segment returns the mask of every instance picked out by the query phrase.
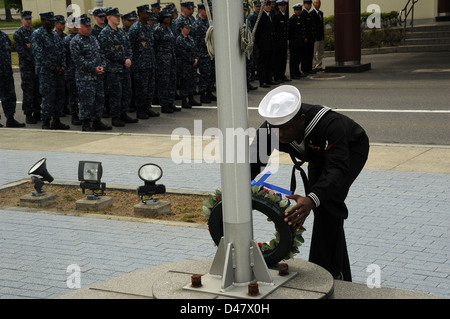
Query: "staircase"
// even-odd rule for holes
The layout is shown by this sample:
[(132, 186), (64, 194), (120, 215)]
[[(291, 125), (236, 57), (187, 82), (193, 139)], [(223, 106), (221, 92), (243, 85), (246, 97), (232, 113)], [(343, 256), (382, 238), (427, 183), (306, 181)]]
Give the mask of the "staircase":
[(406, 28), (406, 33), (405, 40), (401, 45), (397, 47), (397, 52), (433, 52), (446, 51), (450, 52), (450, 23), (446, 22), (437, 22), (436, 24), (430, 25), (418, 25), (410, 28)]

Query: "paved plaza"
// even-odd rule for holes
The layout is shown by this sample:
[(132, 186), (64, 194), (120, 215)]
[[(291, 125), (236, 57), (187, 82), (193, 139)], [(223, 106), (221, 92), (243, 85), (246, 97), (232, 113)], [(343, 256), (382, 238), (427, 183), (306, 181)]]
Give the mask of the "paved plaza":
[[(55, 298), (71, 292), (66, 283), (71, 273), (66, 271), (70, 265), (77, 265), (81, 271), (81, 287), (111, 279), (136, 270), (181, 260), (201, 260), (213, 257), (216, 249), (205, 226), (146, 222), (109, 218), (83, 217), (18, 208), (1, 207), (0, 212), (0, 298)], [(450, 223), (448, 218), (450, 179), (448, 173), (429, 173), (426, 165), (416, 167), (414, 171), (399, 170), (403, 165), (392, 163), (392, 169), (379, 169), (377, 164), (386, 151), (383, 145), (373, 145), (368, 164), (354, 184), (347, 199), (350, 213), (345, 228), (354, 282), (365, 283), (374, 264), (381, 268), (381, 286), (428, 293), (441, 297), (450, 297), (450, 276), (449, 245)], [(161, 181), (168, 189), (189, 190), (212, 192), (220, 185), (220, 163), (189, 163), (175, 164), (169, 156), (111, 155), (104, 150), (120, 146), (116, 143), (108, 144), (107, 140), (114, 140), (113, 135), (99, 134), (95, 138), (103, 141), (104, 148), (92, 153), (73, 152), (71, 141), (83, 140), (83, 133), (53, 132), (55, 140), (60, 141), (56, 148), (72, 147), (72, 152), (40, 150), (6, 149), (0, 146), (0, 186), (27, 178), (28, 169), (41, 158), (47, 158), (47, 168), (56, 181), (77, 182), (78, 160), (102, 161), (104, 172), (102, 180), (108, 185), (139, 186), (142, 182), (137, 175), (138, 167), (150, 161), (161, 166), (165, 172)], [(268, 182), (284, 188), (289, 188), (291, 166), (281, 158), (278, 172), (270, 177)], [(254, 218), (255, 240), (270, 240), (274, 227), (257, 214)], [(311, 214), (306, 223), (305, 242), (296, 258), (307, 260), (313, 219)], [(421, 162), (419, 155), (415, 155), (408, 146), (391, 148), (391, 153), (410, 154), (410, 160), (400, 157), (401, 163)], [(18, 141), (30, 130), (5, 130), (1, 144), (9, 146), (8, 131)], [(168, 148), (175, 143), (166, 136), (145, 136), (148, 141), (154, 140)], [(440, 152), (449, 155), (450, 149), (436, 147), (428, 150), (436, 155)], [(143, 137), (130, 135), (125, 137), (129, 145)], [(88, 149), (89, 142), (78, 144), (79, 149)], [(37, 137), (45, 132), (33, 131)], [(442, 167), (449, 169), (448, 162)]]

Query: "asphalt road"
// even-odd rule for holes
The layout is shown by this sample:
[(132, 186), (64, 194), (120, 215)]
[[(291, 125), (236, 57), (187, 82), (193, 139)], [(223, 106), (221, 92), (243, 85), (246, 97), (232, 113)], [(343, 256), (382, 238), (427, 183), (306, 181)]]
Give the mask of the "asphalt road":
[[(372, 63), (372, 70), (355, 74), (338, 74), (336, 79), (328, 79), (310, 77), (286, 83), (298, 87), (302, 95), (302, 101), (309, 103), (326, 105), (353, 118), (365, 128), (372, 142), (387, 143), (437, 145), (450, 145), (450, 130), (449, 126), (450, 114), (450, 52), (428, 53), (399, 53), (376, 55), (366, 55), (362, 57), (362, 63)], [(130, 124), (123, 128), (113, 128), (113, 132), (152, 134), (171, 134), (175, 128), (186, 128), (194, 135), (194, 120), (202, 120), (202, 130), (217, 126), (217, 105), (210, 104), (201, 107), (172, 114), (162, 114), (161, 117), (142, 120), (137, 124)], [(259, 127), (263, 120), (257, 112), (258, 103), (270, 89), (259, 88), (248, 93), (248, 114), (250, 127)], [(15, 72), (15, 80), (18, 103), (16, 119), (25, 121), (21, 110), (22, 92), (20, 88), (20, 74)], [(334, 64), (334, 58), (325, 58), (324, 66)], [(41, 124), (27, 126), (27, 128), (39, 129)], [(71, 118), (67, 117), (62, 121), (69, 124)], [(81, 128), (72, 126), (71, 130), (81, 130)], [(255, 81), (252, 85), (257, 86), (259, 82)], [(4, 117), (2, 113), (2, 124), (4, 124)], [(108, 124), (110, 119), (105, 120)]]

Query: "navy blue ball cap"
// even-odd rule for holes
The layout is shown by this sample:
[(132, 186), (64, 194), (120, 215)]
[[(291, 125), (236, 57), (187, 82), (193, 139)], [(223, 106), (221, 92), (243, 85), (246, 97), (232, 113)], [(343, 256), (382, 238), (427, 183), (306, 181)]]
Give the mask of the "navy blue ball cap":
[(46, 12), (44, 13), (40, 13), (40, 16), (41, 20), (56, 21), (54, 14), (54, 12)]
[(65, 24), (66, 22), (66, 21), (63, 15), (57, 15), (55, 16), (54, 17), (55, 21), (61, 23), (61, 24)]
[(93, 14), (93, 16), (101, 17), (105, 17), (106, 16), (105, 11), (103, 8), (98, 8), (94, 10), (92, 14)]
[(112, 8), (110, 9), (105, 12), (106, 16), (119, 16), (119, 17), (123, 15), (121, 14), (120, 13), (118, 8)]
[(27, 19), (31, 19), (32, 17), (32, 11), (22, 11), (21, 14), (21, 18)]
[(143, 5), (137, 7), (137, 11), (140, 12), (151, 13), (152, 11), (149, 7), (149, 5), (147, 4)]

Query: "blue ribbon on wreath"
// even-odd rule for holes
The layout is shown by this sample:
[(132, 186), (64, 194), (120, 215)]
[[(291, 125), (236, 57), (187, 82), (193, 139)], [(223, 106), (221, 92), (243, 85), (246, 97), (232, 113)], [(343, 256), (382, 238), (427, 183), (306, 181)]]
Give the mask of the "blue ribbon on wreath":
[[(292, 192), (289, 190), (264, 182), (273, 174), (269, 171), (261, 177), (258, 181), (253, 180), (251, 183), (251, 186), (263, 186), (268, 188), (276, 192), (287, 195), (292, 195)], [(279, 195), (280, 198), (283, 196)]]

